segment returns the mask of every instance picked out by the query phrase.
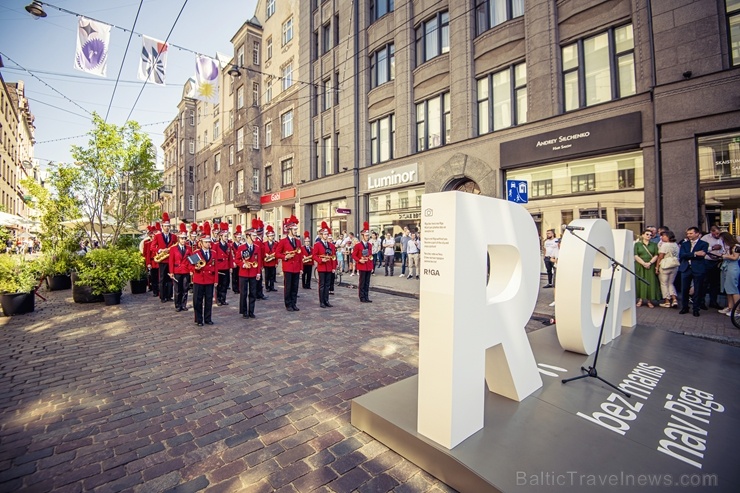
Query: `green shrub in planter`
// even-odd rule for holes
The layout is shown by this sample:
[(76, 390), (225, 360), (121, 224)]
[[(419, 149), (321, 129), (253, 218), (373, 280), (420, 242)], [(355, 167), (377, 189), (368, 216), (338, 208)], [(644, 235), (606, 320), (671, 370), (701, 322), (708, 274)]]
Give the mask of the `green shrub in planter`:
[(114, 248), (103, 248), (90, 251), (83, 257), (78, 272), (78, 278), (76, 282), (81, 285), (90, 287), (93, 295), (100, 295), (106, 293), (120, 293), (128, 281), (140, 278), (140, 268), (139, 264), (143, 264), (143, 258), (138, 251)]
[(0, 254), (0, 293), (6, 293), (10, 294), (17, 293), (30, 293), (36, 287), (37, 281), (37, 265), (33, 262), (24, 261), (21, 257), (4, 254)]
[(76, 253), (64, 250), (57, 250), (55, 251), (45, 251), (41, 257), (37, 261), (39, 264), (39, 269), (43, 275), (49, 276), (68, 275), (75, 269), (80, 257)]

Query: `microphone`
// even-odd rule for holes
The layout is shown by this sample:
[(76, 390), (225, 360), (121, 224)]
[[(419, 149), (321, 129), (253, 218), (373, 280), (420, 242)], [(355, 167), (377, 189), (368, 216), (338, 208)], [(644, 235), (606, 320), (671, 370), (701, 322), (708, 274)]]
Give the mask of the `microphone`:
[(586, 229), (584, 227), (576, 226), (565, 226), (565, 230), (566, 229), (571, 231), (584, 230)]

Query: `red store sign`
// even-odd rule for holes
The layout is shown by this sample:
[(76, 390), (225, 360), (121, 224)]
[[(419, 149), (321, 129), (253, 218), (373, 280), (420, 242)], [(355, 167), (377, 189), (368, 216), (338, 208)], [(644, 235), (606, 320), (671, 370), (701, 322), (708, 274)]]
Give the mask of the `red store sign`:
[(266, 204), (276, 202), (296, 197), (296, 189), (294, 188), (292, 189), (286, 190), (269, 194), (262, 195), (260, 198), (260, 204)]

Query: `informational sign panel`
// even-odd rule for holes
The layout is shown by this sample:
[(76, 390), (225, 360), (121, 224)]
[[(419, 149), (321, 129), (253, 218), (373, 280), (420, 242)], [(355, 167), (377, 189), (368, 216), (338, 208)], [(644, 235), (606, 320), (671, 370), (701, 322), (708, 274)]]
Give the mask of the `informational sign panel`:
[(523, 180), (507, 180), (507, 200), (511, 202), (524, 204), (528, 203), (528, 185), (527, 181)]

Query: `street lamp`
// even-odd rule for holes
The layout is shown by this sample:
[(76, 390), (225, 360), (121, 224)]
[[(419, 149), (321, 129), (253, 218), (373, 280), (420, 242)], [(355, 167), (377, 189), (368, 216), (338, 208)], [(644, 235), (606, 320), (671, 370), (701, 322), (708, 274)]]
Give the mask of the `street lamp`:
[(238, 66), (236, 65), (232, 65), (230, 69), (227, 72), (227, 74), (233, 77), (237, 77), (237, 78), (241, 76), (241, 73)]
[(33, 0), (29, 5), (25, 7), (25, 10), (31, 14), (35, 19), (43, 18), (47, 16), (46, 12), (43, 9), (43, 3), (37, 0)]

